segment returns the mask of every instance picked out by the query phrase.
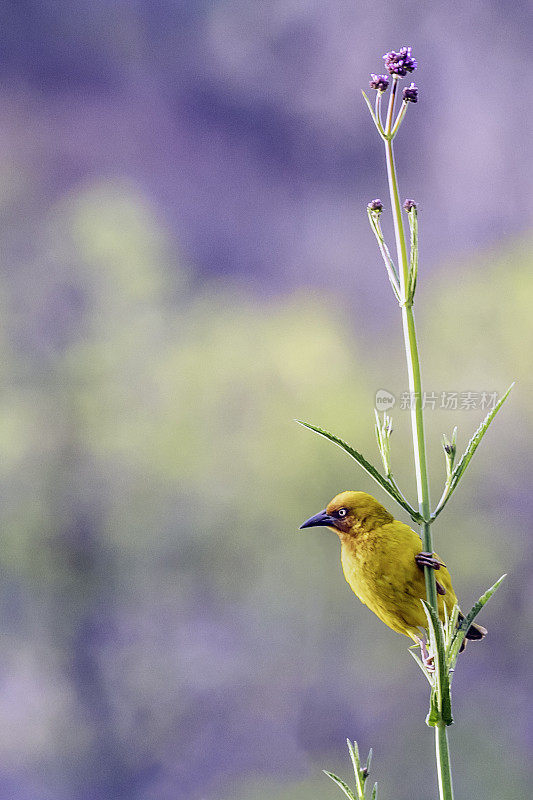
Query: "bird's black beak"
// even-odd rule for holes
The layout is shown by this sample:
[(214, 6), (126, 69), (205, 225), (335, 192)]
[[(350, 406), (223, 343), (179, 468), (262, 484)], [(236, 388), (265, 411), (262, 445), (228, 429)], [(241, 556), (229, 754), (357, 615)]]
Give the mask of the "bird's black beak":
[(320, 512), (307, 520), (300, 526), (300, 529), (317, 526), (322, 526), (335, 527), (336, 522), (335, 518), (327, 514), (327, 512), (325, 509)]

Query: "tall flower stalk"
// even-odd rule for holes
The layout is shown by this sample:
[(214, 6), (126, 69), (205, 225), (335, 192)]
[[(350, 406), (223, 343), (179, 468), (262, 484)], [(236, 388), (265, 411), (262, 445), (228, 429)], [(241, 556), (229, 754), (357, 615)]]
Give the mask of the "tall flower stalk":
[[(403, 89), (400, 109), (396, 111), (400, 81), (418, 67), (409, 47), (402, 47), (398, 52), (392, 51), (383, 56), (388, 75), (371, 74), (370, 88), (376, 91), (374, 104), (363, 94), (376, 128), (384, 143), (390, 199), (394, 227), (397, 268), (383, 236), (380, 220), (384, 205), (378, 198), (367, 205), (368, 218), (386, 268), (389, 280), (401, 311), (411, 406), (411, 422), (418, 509), (414, 508), (402, 492), (392, 474), (390, 444), (392, 421), (386, 414), (381, 422), (376, 410), (376, 436), (385, 474), (381, 474), (362, 454), (341, 439), (323, 429), (307, 423), (302, 424), (338, 445), (364, 468), (398, 504), (410, 514), (413, 523), (419, 525), (424, 551), (433, 555), (431, 526), (450, 498), (494, 417), (509, 394), (512, 384), (489, 413), (470, 440), (460, 460), (456, 463), (456, 427), (450, 440), (445, 435), (442, 442), (446, 467), (446, 480), (440, 500), (432, 513), (427, 465), (422, 380), (413, 307), (418, 275), (418, 212), (416, 202), (409, 199), (401, 204), (393, 145), (410, 105), (418, 102), (418, 87), (413, 83)], [(454, 800), (453, 787), (447, 728), (453, 721), (451, 707), (451, 685), (457, 657), (463, 645), (467, 630), (483, 606), (496, 590), (505, 576), (499, 579), (480, 599), (464, 618), (456, 605), (449, 618), (446, 611), (444, 623), (439, 619), (435, 570), (425, 565), (426, 602), (422, 600), (426, 614), (430, 657), (423, 653), (421, 657), (410, 650), (430, 685), (430, 709), (426, 721), (428, 725), (435, 728), (437, 771), (440, 800)], [(361, 768), (356, 744), (348, 742), (356, 781), (355, 793), (337, 776), (327, 773), (351, 800), (365, 800), (364, 786), (369, 766)], [(384, 123), (381, 99), (390, 87), (389, 98)], [(406, 212), (409, 228), (409, 248), (406, 239), (402, 210)], [(377, 796), (377, 784), (372, 791), (372, 800)]]
[[(392, 134), (392, 122), (397, 91), (400, 75), (393, 74), (385, 134), (385, 147), (388, 179), (393, 217), (400, 278), (402, 319), (410, 395), (413, 399), (411, 406), (411, 417), (414, 458), (419, 509), (424, 520), (421, 529), (424, 551), (433, 552), (430, 518), (430, 494), (427, 467), (423, 407), (422, 381), (413, 308), (414, 292), (409, 292), (409, 269), (394, 156), (393, 139), (399, 129), (401, 119)], [(435, 728), (439, 788), (441, 799), (453, 800), (453, 785), (446, 724), (440, 719)], [(429, 567), (424, 566), (427, 601), (438, 614), (435, 571)], [(416, 88), (412, 84), (410, 89), (404, 91), (403, 106), (399, 116), (407, 110), (407, 102), (419, 99)], [(416, 204), (406, 202), (408, 213), (414, 217), (417, 213)], [(417, 240), (411, 244), (418, 248)]]

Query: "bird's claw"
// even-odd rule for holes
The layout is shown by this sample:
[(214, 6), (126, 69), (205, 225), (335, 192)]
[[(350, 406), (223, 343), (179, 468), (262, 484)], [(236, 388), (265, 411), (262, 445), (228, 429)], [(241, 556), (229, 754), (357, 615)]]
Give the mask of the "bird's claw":
[(425, 642), (422, 638), (418, 638), (418, 643), (420, 647), (420, 651), (421, 659), (422, 663), (428, 672), (434, 672), (435, 670), (434, 656), (429, 654)]
[(423, 551), (415, 555), (415, 560), (418, 566), (422, 568), (426, 566), (438, 570), (441, 566), (445, 567), (446, 565), (442, 562), (435, 558), (433, 553)]
[(429, 654), (424, 655), (426, 656), (422, 656), (422, 662), (427, 671), (431, 673), (435, 672), (435, 668), (434, 657)]
[[(442, 566), (447, 566), (442, 562), (441, 562), (430, 552), (423, 551), (415, 555), (415, 561), (422, 570), (426, 566), (438, 570)], [(446, 593), (445, 587), (438, 581), (436, 581), (437, 594), (444, 596)]]

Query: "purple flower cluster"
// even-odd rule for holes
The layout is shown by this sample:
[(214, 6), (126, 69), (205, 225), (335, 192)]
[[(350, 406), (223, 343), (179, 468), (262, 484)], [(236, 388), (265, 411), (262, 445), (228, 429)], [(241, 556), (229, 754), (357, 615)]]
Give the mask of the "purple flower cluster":
[(384, 75), (377, 75), (371, 72), (371, 79), (369, 84), (371, 89), (374, 89), (383, 92), (387, 89), (389, 84), (389, 80), (388, 76)]
[(379, 199), (375, 199), (369, 203), (367, 207), (370, 211), (374, 211), (380, 213), (383, 211), (383, 205), (381, 200)]
[(403, 208), (408, 212), (414, 209), (417, 209), (417, 205), (415, 201), (411, 199), (406, 199), (403, 204)]
[(410, 86), (403, 89), (403, 101), (408, 102), (416, 103), (418, 100), (418, 89), (413, 82)]
[(412, 47), (402, 47), (398, 52), (390, 51), (383, 56), (387, 70), (392, 75), (403, 77), (417, 68), (417, 61), (411, 55)]

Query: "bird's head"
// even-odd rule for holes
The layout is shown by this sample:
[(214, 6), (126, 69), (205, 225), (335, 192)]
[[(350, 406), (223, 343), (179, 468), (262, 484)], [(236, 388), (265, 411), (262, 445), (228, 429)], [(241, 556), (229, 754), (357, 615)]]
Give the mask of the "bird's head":
[(370, 530), (393, 521), (393, 517), (377, 500), (367, 493), (359, 491), (345, 491), (334, 497), (324, 510), (310, 518), (301, 525), (301, 529), (310, 527), (319, 526), (329, 527), (337, 533), (341, 539), (348, 536), (354, 536), (361, 532)]

